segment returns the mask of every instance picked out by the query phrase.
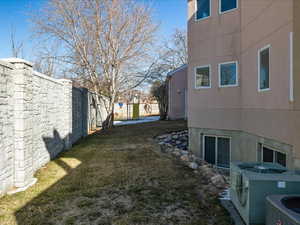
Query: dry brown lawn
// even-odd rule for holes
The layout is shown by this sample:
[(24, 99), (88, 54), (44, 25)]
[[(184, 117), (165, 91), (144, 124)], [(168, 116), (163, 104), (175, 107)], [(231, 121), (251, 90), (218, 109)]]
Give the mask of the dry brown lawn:
[(172, 131), (186, 129), (186, 123), (182, 121), (166, 122), (157, 122), (117, 127), (113, 129), (96, 133), (82, 140), (69, 151), (62, 154), (56, 160), (52, 161), (36, 173), (38, 183), (26, 191), (12, 196), (5, 196), (0, 199), (0, 225), (7, 225), (91, 225), (204, 225), (208, 224), (225, 225), (231, 224), (229, 217), (218, 201), (216, 196), (204, 195), (198, 195), (201, 188), (201, 175), (197, 175), (190, 169), (172, 159), (160, 155), (154, 151), (158, 146), (153, 140), (154, 136)]

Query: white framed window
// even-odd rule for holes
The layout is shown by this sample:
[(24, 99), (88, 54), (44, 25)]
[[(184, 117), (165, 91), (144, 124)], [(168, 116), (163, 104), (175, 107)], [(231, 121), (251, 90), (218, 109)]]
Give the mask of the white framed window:
[(207, 65), (203, 66), (197, 67), (195, 69), (195, 87), (196, 89), (207, 88), (211, 88), (211, 65)]
[(238, 8), (238, 1), (240, 0), (219, 0), (219, 13), (221, 14), (232, 11)]
[(230, 167), (231, 144), (231, 137), (221, 136), (207, 135), (203, 135), (203, 159), (207, 162), (211, 164), (216, 165), (219, 167), (228, 168)]
[(233, 62), (228, 62), (220, 63), (218, 67), (219, 75), (219, 87), (234, 87), (238, 86), (238, 62), (236, 61), (231, 61)]
[(258, 91), (266, 91), (270, 90), (270, 55), (271, 45), (268, 45), (258, 51)]
[(286, 167), (286, 154), (279, 151), (273, 148), (268, 146), (261, 143), (258, 143), (257, 160), (260, 162), (264, 162), (277, 163), (281, 165)]
[(195, 15), (195, 19), (196, 21), (205, 19), (211, 16), (211, 0), (195, 0), (195, 10), (196, 8)]

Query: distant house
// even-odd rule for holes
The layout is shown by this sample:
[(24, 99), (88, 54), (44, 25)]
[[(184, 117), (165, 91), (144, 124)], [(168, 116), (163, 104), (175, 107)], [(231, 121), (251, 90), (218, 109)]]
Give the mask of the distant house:
[(222, 167), (229, 167), (231, 161), (244, 161), (275, 162), (290, 168), (300, 168), (300, 12), (300, 0), (188, 0), (188, 60), (188, 105), (189, 149), (201, 158), (212, 164)]
[(174, 120), (177, 119), (182, 119), (187, 117), (187, 66), (186, 64), (168, 73), (167, 78), (168, 85), (169, 89), (168, 112), (168, 119)]

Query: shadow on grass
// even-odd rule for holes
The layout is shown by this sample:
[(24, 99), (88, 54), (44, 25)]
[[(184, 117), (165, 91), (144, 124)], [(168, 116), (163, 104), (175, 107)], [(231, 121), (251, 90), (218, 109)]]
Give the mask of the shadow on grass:
[(170, 159), (158, 156), (153, 150), (154, 146), (151, 137), (168, 132), (186, 129), (186, 123), (182, 121), (176, 121), (170, 122), (160, 121), (146, 124), (124, 126), (101, 132), (96, 133), (82, 140), (69, 151), (62, 154), (35, 175), (40, 179), (38, 184), (19, 196), (23, 196), (28, 199), (24, 205), (19, 207), (14, 214), (17, 225), (49, 225), (60, 224), (69, 225), (73, 224), (102, 225), (166, 225), (193, 225), (216, 224), (229, 225), (228, 216), (216, 201), (215, 197), (207, 196), (207, 201), (212, 204), (202, 205), (196, 196), (199, 188), (199, 180), (191, 170), (175, 163)]
[[(61, 221), (54, 219), (58, 214), (63, 215), (66, 208), (72, 207), (72, 205), (68, 205), (68, 199), (74, 198), (81, 193), (87, 190), (82, 183), (86, 178), (84, 173), (87, 169), (87, 164), (88, 158), (84, 156), (84, 153), (77, 154), (76, 151), (80, 150), (80, 147), (84, 147), (88, 145), (88, 141), (93, 136), (82, 139), (68, 151), (61, 153), (57, 155), (53, 150), (64, 144), (65, 138), (61, 137), (57, 130), (53, 130), (53, 137), (43, 137), (44, 144), (49, 151), (50, 157), (55, 160), (50, 162), (43, 168), (36, 172), (36, 176), (38, 179), (38, 183), (25, 192), (16, 194), (20, 197), (24, 197), (30, 199), (25, 205), (15, 212), (15, 218), (18, 225), (28, 225), (73, 224), (69, 216), (66, 221), (62, 220)], [(29, 195), (25, 193), (29, 191)]]

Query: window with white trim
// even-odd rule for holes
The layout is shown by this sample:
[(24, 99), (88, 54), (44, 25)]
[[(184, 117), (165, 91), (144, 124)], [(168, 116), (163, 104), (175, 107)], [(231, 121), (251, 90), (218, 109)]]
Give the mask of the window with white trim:
[(270, 86), (270, 46), (268, 46), (259, 50), (258, 58), (258, 62), (259, 82), (259, 91), (269, 90)]
[(222, 167), (228, 168), (230, 165), (230, 152), (231, 140), (229, 137), (217, 136), (204, 135), (203, 138), (203, 150), (204, 160), (209, 163), (212, 164)]
[(227, 62), (219, 64), (219, 86), (222, 87), (238, 86), (238, 66), (236, 61), (234, 62)]
[(258, 155), (258, 161), (261, 162), (279, 163), (280, 164), (283, 166), (286, 166), (286, 154), (271, 148), (263, 144), (259, 143), (258, 148), (258, 152), (257, 157)]
[(219, 11), (220, 13), (224, 13), (230, 11), (231, 11), (238, 8), (238, 0), (219, 0)]
[(210, 88), (211, 86), (210, 69), (210, 65), (205, 65), (207, 66), (196, 67), (195, 70), (195, 88)]
[(196, 2), (196, 20), (200, 20), (206, 18), (210, 16), (211, 8), (211, 0), (195, 0)]

